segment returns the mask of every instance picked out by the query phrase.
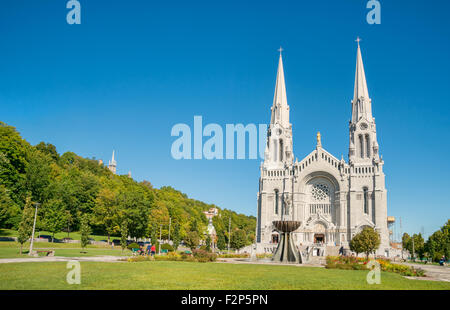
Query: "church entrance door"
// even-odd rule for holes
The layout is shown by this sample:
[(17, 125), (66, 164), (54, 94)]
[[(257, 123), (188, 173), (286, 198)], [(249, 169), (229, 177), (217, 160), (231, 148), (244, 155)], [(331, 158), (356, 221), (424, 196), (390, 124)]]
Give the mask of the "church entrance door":
[(314, 243), (323, 243), (325, 242), (325, 238), (324, 234), (314, 234)]

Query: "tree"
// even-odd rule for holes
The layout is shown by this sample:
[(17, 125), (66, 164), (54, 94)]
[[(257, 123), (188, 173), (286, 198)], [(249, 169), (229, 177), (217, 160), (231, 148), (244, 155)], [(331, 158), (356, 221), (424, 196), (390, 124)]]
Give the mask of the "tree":
[(411, 238), (408, 233), (404, 233), (402, 237), (402, 247), (405, 251), (406, 250), (412, 254), (412, 245)]
[(448, 259), (450, 255), (450, 220), (448, 220), (446, 224), (439, 230), (435, 232), (430, 236), (425, 244), (425, 250), (430, 258), (434, 261), (438, 262), (443, 255)]
[(180, 226), (180, 225), (176, 223), (174, 226), (173, 235), (172, 239), (174, 250), (178, 250), (177, 249), (181, 241)]
[(103, 188), (99, 193), (95, 202), (95, 205), (93, 209), (94, 217), (94, 222), (105, 230), (107, 234), (108, 245), (110, 242), (110, 236), (118, 231), (118, 226), (117, 224), (119, 215), (119, 209), (115, 193), (108, 188)]
[(42, 203), (44, 203), (50, 195), (48, 187), (50, 183), (51, 167), (51, 158), (47, 155), (36, 150), (34, 150), (30, 153), (30, 157), (27, 163), (25, 171), (25, 182), (27, 191), (31, 192), (33, 200)]
[(195, 231), (191, 231), (187, 233), (184, 242), (185, 240), (186, 246), (187, 246), (192, 250), (196, 248), (199, 244), (200, 239), (198, 233)]
[(51, 157), (55, 162), (58, 161), (60, 156), (59, 155), (57, 151), (55, 146), (49, 143), (41, 142), (35, 146), (35, 148), (44, 154), (45, 154)]
[(245, 231), (240, 229), (236, 229), (238, 230), (233, 231), (231, 235), (230, 246), (235, 249), (239, 249), (245, 246), (247, 242), (247, 237)]
[(35, 215), (34, 209), (32, 205), (31, 198), (29, 195), (26, 199), (26, 201), (18, 231), (18, 241), (20, 244), (20, 254), (22, 254), (23, 244), (28, 241), (32, 234), (33, 225), (34, 219), (34, 213)]
[(417, 234), (414, 234), (412, 238), (412, 239), (414, 242), (414, 253), (416, 253), (419, 257), (421, 259), (423, 258), (425, 253), (424, 240), (421, 234), (421, 233)]
[(43, 218), (44, 226), (48, 231), (52, 233), (52, 242), (54, 242), (54, 234), (60, 232), (66, 226), (67, 222), (67, 213), (64, 207), (64, 205), (60, 199), (52, 199), (43, 205)]
[(88, 217), (87, 215), (84, 215), (81, 220), (81, 231), (80, 229), (81, 235), (81, 246), (83, 250), (89, 243), (89, 236), (91, 232), (91, 227), (90, 229)]
[(128, 230), (128, 224), (127, 220), (123, 220), (122, 222), (121, 229), (121, 243), (122, 253), (127, 246)]
[(210, 235), (208, 234), (205, 241), (206, 245), (206, 249), (209, 253), (211, 250), (211, 246), (212, 240)]
[(22, 212), (17, 204), (11, 199), (9, 195), (9, 191), (2, 185), (0, 185), (0, 227), (11, 228), (17, 228), (22, 216)]
[(380, 237), (378, 233), (371, 227), (365, 227), (362, 231), (355, 235), (350, 242), (350, 249), (358, 254), (361, 253), (365, 253), (368, 260), (369, 254), (375, 252), (378, 248), (380, 244)]
[(2, 154), (0, 162), (1, 169), (0, 170), (0, 183), (2, 184), (11, 191), (10, 197), (15, 203), (23, 205), (23, 200), (24, 202), (26, 194), (23, 185), (25, 170), (31, 147), (31, 145), (23, 139), (13, 126), (9, 126), (2, 122), (0, 122), (0, 153)]

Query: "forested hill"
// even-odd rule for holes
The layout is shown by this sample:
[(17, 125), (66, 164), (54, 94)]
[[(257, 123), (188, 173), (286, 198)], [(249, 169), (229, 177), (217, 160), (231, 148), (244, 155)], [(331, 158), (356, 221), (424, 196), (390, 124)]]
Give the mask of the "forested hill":
[(87, 216), (94, 233), (114, 236), (118, 236), (122, 225), (127, 225), (131, 237), (154, 237), (159, 234), (161, 224), (163, 239), (168, 237), (169, 217), (171, 221), (171, 240), (180, 241), (191, 231), (197, 232), (202, 239), (208, 222), (203, 212), (213, 207), (219, 208), (219, 214), (213, 220), (217, 233), (219, 247), (224, 249), (228, 241), (228, 221), (231, 216), (232, 235), (231, 241), (236, 248), (254, 241), (256, 222), (255, 217), (241, 214), (193, 199), (171, 187), (154, 188), (149, 181), (138, 182), (124, 175), (115, 175), (96, 160), (83, 158), (70, 151), (60, 155), (54, 145), (42, 142), (33, 146), (23, 139), (15, 128), (0, 122), (0, 228), (18, 229), (25, 203), (37, 202), (41, 204), (39, 208), (37, 227), (54, 233), (67, 230), (78, 231), (82, 217)]

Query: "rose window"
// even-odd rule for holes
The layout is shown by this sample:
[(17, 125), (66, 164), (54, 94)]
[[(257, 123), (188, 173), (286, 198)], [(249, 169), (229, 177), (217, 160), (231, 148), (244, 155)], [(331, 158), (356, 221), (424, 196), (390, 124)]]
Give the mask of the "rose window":
[(323, 201), (328, 199), (329, 195), (329, 189), (327, 185), (321, 183), (317, 183), (312, 186), (312, 197), (317, 201)]

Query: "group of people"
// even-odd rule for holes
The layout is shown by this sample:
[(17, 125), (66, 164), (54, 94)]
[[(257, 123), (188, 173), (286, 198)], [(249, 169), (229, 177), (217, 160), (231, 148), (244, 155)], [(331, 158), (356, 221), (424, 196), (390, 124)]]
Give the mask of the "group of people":
[(148, 244), (146, 248), (144, 249), (145, 248), (141, 245), (137, 252), (138, 255), (149, 255), (154, 256), (156, 252), (156, 246), (154, 245)]

